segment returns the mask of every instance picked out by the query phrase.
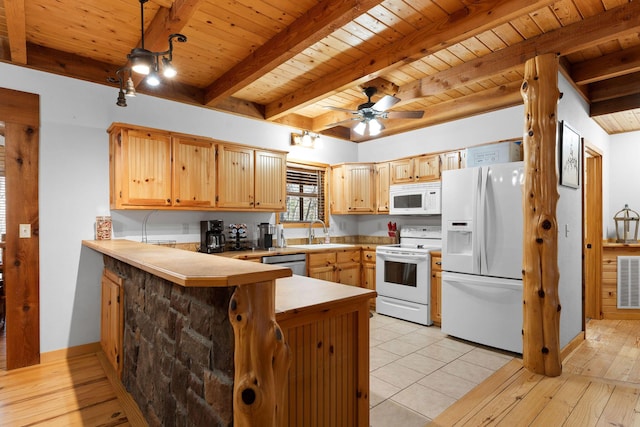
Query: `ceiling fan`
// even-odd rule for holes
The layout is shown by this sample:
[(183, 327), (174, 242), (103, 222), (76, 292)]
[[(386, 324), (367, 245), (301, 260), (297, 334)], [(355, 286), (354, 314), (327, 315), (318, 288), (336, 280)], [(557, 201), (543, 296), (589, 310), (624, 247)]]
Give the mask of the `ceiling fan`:
[(425, 111), (386, 111), (401, 100), (395, 96), (385, 95), (375, 103), (371, 101), (372, 96), (377, 93), (377, 87), (365, 87), (363, 90), (364, 95), (368, 97), (368, 101), (358, 106), (357, 110), (350, 110), (342, 108), (329, 106), (323, 107), (332, 110), (350, 113), (354, 115), (355, 117), (332, 124), (331, 127), (356, 121), (359, 123), (352, 129), (359, 135), (363, 135), (368, 132), (369, 136), (376, 136), (384, 129), (384, 125), (378, 119), (397, 118), (422, 118)]

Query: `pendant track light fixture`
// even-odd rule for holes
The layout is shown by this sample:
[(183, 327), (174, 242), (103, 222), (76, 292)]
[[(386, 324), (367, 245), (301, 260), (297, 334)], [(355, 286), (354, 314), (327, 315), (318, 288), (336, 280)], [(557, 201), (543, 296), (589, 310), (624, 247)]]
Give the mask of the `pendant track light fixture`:
[[(119, 83), (119, 94), (117, 100), (116, 105), (123, 107), (127, 107), (126, 96), (130, 97), (135, 96), (135, 88), (132, 77), (133, 72), (147, 76), (144, 81), (150, 86), (158, 86), (160, 83), (160, 71), (165, 78), (171, 78), (178, 74), (172, 64), (173, 46), (174, 41), (183, 43), (187, 41), (187, 37), (178, 33), (171, 34), (168, 38), (168, 50), (160, 52), (153, 52), (145, 48), (144, 31), (144, 5), (149, 0), (139, 0), (140, 5), (141, 25), (141, 42), (140, 47), (133, 48), (127, 56), (128, 64), (116, 71), (116, 78), (110, 77), (107, 80), (112, 83)], [(128, 73), (128, 77), (125, 82), (126, 73)]]

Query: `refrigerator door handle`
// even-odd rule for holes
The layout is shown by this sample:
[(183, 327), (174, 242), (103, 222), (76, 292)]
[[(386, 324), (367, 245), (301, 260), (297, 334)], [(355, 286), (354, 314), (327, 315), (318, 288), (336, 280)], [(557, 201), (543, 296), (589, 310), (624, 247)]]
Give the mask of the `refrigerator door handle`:
[(488, 168), (480, 168), (480, 201), (478, 209), (478, 218), (477, 224), (478, 235), (477, 255), (478, 274), (484, 274), (487, 270), (486, 237), (487, 205)]

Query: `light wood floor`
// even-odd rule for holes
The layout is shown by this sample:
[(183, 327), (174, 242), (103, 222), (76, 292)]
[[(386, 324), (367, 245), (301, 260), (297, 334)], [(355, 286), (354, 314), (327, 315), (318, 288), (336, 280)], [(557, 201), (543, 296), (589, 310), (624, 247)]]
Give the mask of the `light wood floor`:
[(0, 371), (0, 426), (65, 426), (147, 426), (136, 406), (128, 398), (120, 383), (114, 381), (114, 371), (107, 366), (104, 356), (100, 353), (9, 371)]
[(593, 320), (588, 323), (586, 339), (563, 363), (563, 374), (555, 379), (533, 374), (522, 367), (522, 361), (516, 358), (450, 407), (433, 421), (429, 426), (482, 426), (486, 425), (513, 426), (574, 426), (578, 427), (595, 426), (640, 426), (640, 321), (627, 321)]
[[(640, 426), (640, 321), (591, 321), (587, 327), (587, 339), (563, 362), (563, 374), (555, 379), (533, 374), (523, 368), (520, 360), (515, 359), (461, 399), (438, 417), (431, 426), (465, 425), (470, 426), (492, 425), (511, 426)], [(136, 406), (131, 404), (119, 382), (113, 380), (113, 371), (109, 369), (101, 353), (10, 371), (0, 371), (0, 426), (146, 426)]]

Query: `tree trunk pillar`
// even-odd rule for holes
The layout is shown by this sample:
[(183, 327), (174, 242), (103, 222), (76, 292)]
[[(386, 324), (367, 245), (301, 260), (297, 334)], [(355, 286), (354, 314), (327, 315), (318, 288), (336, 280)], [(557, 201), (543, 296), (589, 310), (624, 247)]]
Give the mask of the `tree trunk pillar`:
[(284, 339), (284, 335), (275, 319), (275, 281), (237, 286), (230, 302), (229, 317), (234, 331), (235, 343), (234, 363), (235, 367), (233, 401), (234, 427), (274, 427), (282, 424), (285, 389), (287, 382), (287, 374), (291, 361), (291, 352)]
[(556, 207), (559, 196), (556, 151), (558, 87), (558, 58), (553, 54), (545, 54), (528, 60), (525, 64), (524, 80), (521, 90), (525, 108), (524, 142), (524, 158), (525, 180), (523, 190), (523, 359), (524, 367), (535, 373), (550, 376), (559, 376), (562, 370), (560, 356), (559, 332), (560, 308), (558, 293), (559, 273), (557, 261), (558, 247)]

